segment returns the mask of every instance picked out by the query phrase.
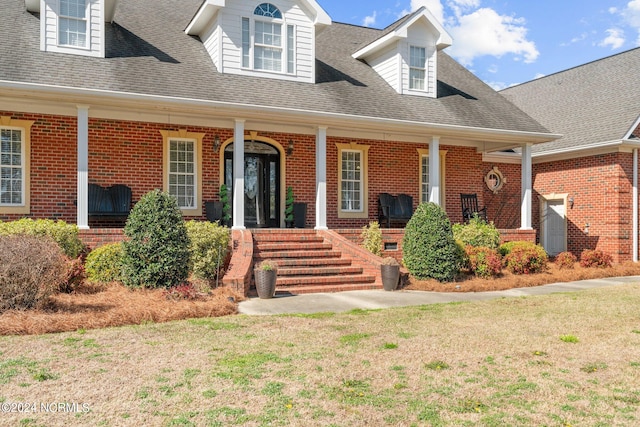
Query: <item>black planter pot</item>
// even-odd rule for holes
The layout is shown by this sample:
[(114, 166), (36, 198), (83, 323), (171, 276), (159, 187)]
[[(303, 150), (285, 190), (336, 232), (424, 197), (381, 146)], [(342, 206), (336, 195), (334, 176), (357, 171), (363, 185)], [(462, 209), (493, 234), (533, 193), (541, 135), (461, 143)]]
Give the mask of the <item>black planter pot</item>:
[(381, 265), (381, 273), (384, 291), (394, 291), (397, 287), (399, 281), (400, 273), (400, 265)]
[(267, 299), (272, 298), (275, 294), (277, 274), (276, 270), (267, 270), (255, 269), (254, 274), (256, 290), (260, 299)]

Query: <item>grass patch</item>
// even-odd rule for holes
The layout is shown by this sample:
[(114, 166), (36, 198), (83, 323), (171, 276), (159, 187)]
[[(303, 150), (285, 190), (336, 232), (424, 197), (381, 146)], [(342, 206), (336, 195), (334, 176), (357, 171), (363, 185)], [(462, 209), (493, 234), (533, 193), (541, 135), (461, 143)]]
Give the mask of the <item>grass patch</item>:
[(560, 340), (566, 343), (577, 343), (579, 342), (579, 338), (577, 336), (573, 335), (562, 335), (561, 337), (560, 335)]
[[(337, 314), (320, 319), (301, 316), (243, 316), (160, 323), (52, 335), (0, 337), (0, 401), (13, 402), (18, 395), (52, 403), (62, 399), (89, 403), (91, 411), (80, 414), (41, 414), (2, 414), (2, 423), (17, 426), (23, 418), (35, 425), (67, 424), (77, 426), (148, 425), (245, 426), (277, 425), (331, 426), (398, 425), (407, 426), (600, 425), (635, 425), (640, 423), (640, 364), (637, 335), (629, 333), (629, 325), (637, 324), (637, 308), (640, 304), (640, 285), (624, 285), (572, 293), (441, 306), (436, 310), (424, 310), (420, 307), (394, 308), (364, 315)], [(587, 352), (581, 345), (568, 345), (557, 338), (565, 331), (589, 340)], [(43, 383), (33, 377), (40, 374)]]

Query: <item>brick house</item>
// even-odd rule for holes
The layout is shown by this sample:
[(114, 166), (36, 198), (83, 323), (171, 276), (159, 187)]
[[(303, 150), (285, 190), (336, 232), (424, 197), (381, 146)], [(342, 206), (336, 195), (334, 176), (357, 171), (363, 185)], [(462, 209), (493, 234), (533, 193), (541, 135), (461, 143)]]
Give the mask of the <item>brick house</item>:
[[(156, 187), (174, 194), (186, 218), (206, 219), (206, 202), (218, 200), (221, 183), (231, 188), (233, 230), (284, 227), (285, 189), (292, 186), (297, 202), (307, 203), (306, 228), (320, 230), (359, 228), (378, 218), (378, 193), (412, 195), (414, 205), (430, 200), (443, 206), (453, 222), (461, 222), (460, 193), (475, 193), (498, 227), (532, 235), (532, 149), (559, 138), (448, 56), (444, 50), (454, 41), (425, 7), (380, 30), (335, 23), (315, 0), (179, 0), (0, 0), (0, 130), (2, 137), (0, 221), (24, 217), (61, 219), (78, 225), (87, 240), (100, 235), (118, 238), (119, 222), (89, 215), (89, 186), (123, 184), (131, 188), (133, 202)], [(500, 191), (491, 191), (485, 183), (500, 177)]]
[(568, 249), (578, 256), (585, 249), (600, 249), (611, 254), (617, 262), (638, 260), (638, 150), (640, 146), (640, 99), (636, 90), (640, 85), (640, 47), (628, 51), (507, 89), (501, 93), (548, 129), (564, 136), (552, 142), (532, 147), (534, 188), (533, 209), (533, 227), (537, 229), (540, 242), (551, 255)]

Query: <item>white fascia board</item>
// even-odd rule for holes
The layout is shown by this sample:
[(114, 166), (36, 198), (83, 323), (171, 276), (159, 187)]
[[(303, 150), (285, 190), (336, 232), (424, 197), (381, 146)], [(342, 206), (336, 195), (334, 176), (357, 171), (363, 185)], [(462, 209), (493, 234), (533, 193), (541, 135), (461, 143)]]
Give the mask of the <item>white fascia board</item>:
[(117, 6), (118, 0), (106, 0), (105, 3), (105, 18), (104, 16), (105, 22), (109, 23), (113, 22), (116, 8)]
[(561, 135), (545, 133), (475, 127), (383, 118), (367, 116), (356, 116), (348, 114), (297, 109), (293, 108), (253, 105), (230, 102), (111, 91), (98, 89), (89, 89), (7, 81), (0, 80), (0, 92), (7, 96), (14, 96), (80, 104), (90, 104), (106, 106), (119, 106), (123, 109), (128, 108), (147, 108), (151, 110), (179, 111), (183, 114), (200, 113), (224, 115), (249, 119), (281, 121), (285, 120), (291, 124), (307, 124), (311, 121), (317, 126), (358, 128), (410, 135), (433, 135), (456, 138), (472, 141), (482, 141), (499, 142), (507, 144), (542, 143), (558, 139)]
[(436, 46), (439, 51), (451, 45), (453, 41), (452, 38), (433, 15), (425, 8), (422, 13), (415, 16), (393, 31), (356, 52), (351, 56), (357, 59), (363, 59), (372, 54), (401, 39), (407, 38), (408, 34), (408, 29), (416, 22), (423, 19), (427, 20), (429, 24), (433, 26), (438, 35)]
[(27, 11), (37, 13), (41, 12), (40, 11), (40, 0), (25, 0), (25, 4)]
[(303, 5), (304, 5), (309, 9), (313, 11), (315, 16), (314, 19), (314, 25), (322, 27), (332, 25), (332, 19), (328, 14), (316, 1), (312, 0), (302, 0)]
[(532, 155), (535, 163), (545, 163), (553, 161), (564, 160), (572, 158), (604, 154), (614, 152), (631, 152), (632, 149), (640, 148), (640, 140), (634, 140), (625, 139), (595, 143), (578, 147), (560, 149), (541, 153), (536, 153)]
[(226, 6), (226, 0), (206, 0), (201, 6), (185, 29), (185, 34), (199, 36), (203, 30), (207, 27), (211, 20), (220, 9)]
[(640, 115), (637, 120), (636, 120), (631, 128), (627, 133), (624, 138), (626, 140), (630, 139), (633, 133), (640, 125)]
[(521, 164), (521, 153), (499, 153), (495, 152), (489, 153), (482, 152), (482, 161), (488, 163), (496, 163), (517, 164)]

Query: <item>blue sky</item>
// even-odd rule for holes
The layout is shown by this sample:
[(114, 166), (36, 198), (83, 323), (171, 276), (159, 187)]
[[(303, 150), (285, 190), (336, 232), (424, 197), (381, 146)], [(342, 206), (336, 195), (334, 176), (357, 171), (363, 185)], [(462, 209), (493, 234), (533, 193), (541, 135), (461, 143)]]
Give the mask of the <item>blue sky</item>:
[(446, 51), (496, 90), (560, 71), (640, 46), (640, 0), (317, 0), (334, 21), (379, 28), (384, 28), (404, 15), (424, 5), (438, 18), (454, 39), (454, 43)]

